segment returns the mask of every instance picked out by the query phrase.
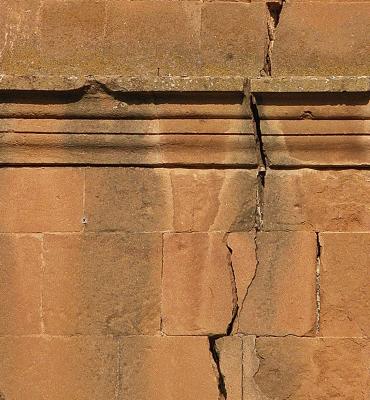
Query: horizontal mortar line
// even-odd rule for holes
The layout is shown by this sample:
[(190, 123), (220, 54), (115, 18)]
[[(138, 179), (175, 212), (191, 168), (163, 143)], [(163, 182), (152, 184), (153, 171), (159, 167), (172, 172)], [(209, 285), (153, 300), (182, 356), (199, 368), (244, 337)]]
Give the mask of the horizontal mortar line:
[[(143, 338), (207, 338), (210, 336), (217, 336), (217, 334), (210, 333), (209, 335), (205, 334), (193, 335), (195, 334), (188, 334), (170, 335), (158, 333), (156, 334), (105, 334), (46, 334), (16, 334), (0, 335), (0, 339), (3, 338), (46, 338), (44, 339), (57, 338), (67, 339), (74, 338), (110, 338), (117, 339), (142, 337)], [(240, 333), (228, 336), (221, 332), (220, 338), (227, 337), (248, 337), (280, 339), (287, 338), (310, 339), (314, 340), (317, 339), (369, 339), (369, 336), (302, 336), (290, 334), (281, 336), (271, 335), (241, 334)]]
[(236, 233), (254, 233), (254, 230), (236, 231), (229, 231), (226, 229), (224, 230), (211, 230), (189, 231), (175, 231), (171, 230), (153, 231), (136, 231), (114, 230), (95, 230), (73, 231), (40, 231), (18, 232), (0, 232), (0, 236), (3, 235), (33, 236), (38, 237), (44, 235), (76, 235), (111, 234), (128, 234), (132, 235), (141, 234), (206, 234), (218, 233), (222, 234), (229, 233), (227, 234)]
[(139, 163), (135, 164), (131, 163), (80, 163), (70, 163), (72, 162), (64, 163), (46, 163), (41, 162), (35, 163), (30, 162), (26, 163), (8, 163), (0, 161), (0, 168), (46, 168), (44, 167), (53, 168), (79, 168), (77, 167), (94, 168), (104, 167), (109, 168), (139, 168), (166, 169), (215, 169), (219, 170), (236, 169), (257, 170), (258, 164), (248, 164), (241, 163), (243, 164), (234, 163), (236, 164), (227, 163), (223, 164), (201, 163), (179, 164), (181, 163), (160, 163), (156, 164), (146, 163)]
[(287, 166), (288, 165), (269, 165), (268, 169), (279, 171), (290, 171), (306, 169), (316, 171), (331, 171), (352, 170), (350, 169), (357, 170), (365, 170), (365, 171), (370, 169), (370, 159), (369, 164), (361, 165), (358, 164), (354, 165), (322, 165), (324, 164), (318, 165), (311, 165), (307, 164)]

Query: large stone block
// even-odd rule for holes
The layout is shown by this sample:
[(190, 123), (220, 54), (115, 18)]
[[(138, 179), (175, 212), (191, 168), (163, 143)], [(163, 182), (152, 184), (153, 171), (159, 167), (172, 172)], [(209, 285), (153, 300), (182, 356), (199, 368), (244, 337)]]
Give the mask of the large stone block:
[(370, 233), (322, 233), (319, 238), (322, 247), (321, 258), (320, 288), (321, 296), (320, 334), (324, 336), (354, 337), (369, 336), (370, 332), (370, 289), (368, 279), (370, 272)]
[(292, 334), (297, 335), (307, 335), (315, 333), (316, 323), (316, 299), (315, 295), (316, 285), (316, 237), (314, 233), (298, 232), (262, 232), (257, 235), (257, 265), (255, 275), (249, 286), (241, 307), (238, 328), (239, 332), (247, 334), (280, 336)]
[(73, 73), (78, 74), (93, 74), (100, 73), (102, 69), (103, 53), (102, 55), (104, 36), (106, 27), (105, 4), (105, 0), (69, 0), (65, 1), (51, 0), (43, 0), (40, 15), (41, 21), (39, 22), (40, 38), (40, 51), (43, 56), (40, 68), (45, 74), (69, 74)]
[(276, 39), (273, 46), (272, 63), (272, 71), (274, 76), (305, 75), (367, 75), (370, 69), (370, 61), (368, 56), (370, 52), (368, 22), (370, 11), (370, 2), (353, 2), (349, 4), (345, 2), (309, 1), (303, 3), (294, 1), (286, 3), (280, 16), (280, 21), (276, 31)]
[(230, 255), (223, 233), (183, 233), (179, 234), (164, 234), (163, 288), (162, 311), (163, 331), (169, 335), (202, 335), (226, 333), (229, 324), (232, 318), (234, 308), (236, 304), (236, 288), (230, 262)]
[(369, 343), (366, 339), (304, 338), (288, 337), (284, 338), (257, 338), (255, 351), (258, 358), (259, 367), (253, 374), (255, 395), (248, 398), (253, 399), (272, 399), (281, 400), (289, 398), (296, 400), (325, 400), (330, 399), (353, 400), (368, 399), (368, 364), (370, 353)]
[(54, 337), (43, 338), (39, 337), (0, 337), (0, 356), (1, 360), (0, 367), (0, 397), (5, 399), (52, 400), (76, 399), (83, 400), (114, 400), (118, 374), (117, 367), (117, 359), (118, 347), (111, 337), (76, 337), (72, 338)]
[(104, 50), (103, 50), (106, 61), (105, 71), (114, 70), (122, 75), (150, 75), (154, 76), (173, 75), (199, 75), (200, 61), (200, 4), (192, 1), (186, 2), (160, 1), (128, 1), (115, 0), (107, 2), (107, 18)]
[(215, 170), (173, 169), (109, 168), (93, 168), (86, 171), (86, 201), (87, 229), (92, 231), (105, 230), (138, 231), (189, 231), (225, 231), (248, 230), (253, 229), (255, 217), (255, 196), (257, 184), (256, 172), (252, 170)]
[(13, 168), (5, 168), (0, 170), (0, 232), (35, 232), (58, 231), (78, 231), (82, 230), (84, 178), (81, 170), (77, 168), (23, 168), (19, 169)]
[(10, 74), (31, 73), (35, 71), (39, 66), (41, 57), (39, 45), (40, 39), (41, 0), (0, 0), (1, 11), (0, 20), (0, 56), (1, 72)]
[(370, 183), (370, 172), (366, 170), (326, 170), (322, 171), (305, 169), (300, 169), (295, 171), (269, 170), (266, 176), (264, 198), (265, 202), (264, 213), (264, 229), (269, 230), (301, 230), (324, 231), (368, 231), (370, 224), (370, 205), (369, 201)]
[(44, 291), (43, 299), (45, 331), (49, 334), (114, 334), (153, 334), (159, 332), (160, 322), (161, 269), (162, 261), (162, 242), (160, 234), (105, 234), (45, 235), (45, 252)]
[(224, 2), (210, 2), (203, 5), (202, 14), (201, 47), (203, 75), (231, 75), (258, 76), (263, 67), (264, 61), (264, 51), (267, 33), (266, 22), (266, 10), (264, 4), (255, 4)]
[(0, 302), (1, 306), (0, 311), (0, 335), (13, 335), (36, 334), (40, 333), (41, 327), (41, 284), (42, 262), (42, 253), (41, 238), (32, 236), (4, 235), (0, 235)]
[(130, 399), (141, 400), (185, 400), (201, 398), (203, 400), (214, 400), (219, 398), (217, 372), (209, 347), (208, 339), (204, 337), (128, 337), (121, 340), (121, 392), (117, 399), (122, 400)]

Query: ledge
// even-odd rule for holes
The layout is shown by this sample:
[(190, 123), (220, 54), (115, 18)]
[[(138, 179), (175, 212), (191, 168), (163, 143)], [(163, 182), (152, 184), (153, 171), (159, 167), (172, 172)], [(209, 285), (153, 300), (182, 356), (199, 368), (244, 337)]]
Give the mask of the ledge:
[[(48, 76), (16, 76), (0, 75), (0, 164), (87, 164), (209, 166), (255, 168), (258, 163), (259, 148), (256, 143), (254, 121), (258, 127), (270, 167), (370, 166), (370, 77), (302, 77), (249, 79), (242, 77), (167, 77), (149, 78), (109, 76), (102, 77)], [(250, 104), (253, 97), (257, 111), (253, 122)]]

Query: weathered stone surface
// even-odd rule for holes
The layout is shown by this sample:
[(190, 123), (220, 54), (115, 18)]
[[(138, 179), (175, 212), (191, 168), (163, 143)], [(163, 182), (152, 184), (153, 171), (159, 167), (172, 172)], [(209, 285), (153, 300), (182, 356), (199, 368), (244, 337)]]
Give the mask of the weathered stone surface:
[(1, 71), (13, 74), (20, 73), (29, 73), (39, 66), (40, 58), (40, 52), (39, 47), (34, 44), (39, 43), (40, 15), (41, 0), (18, 0), (10, 1), (2, 0), (0, 3), (2, 11), (0, 17), (0, 55)]
[(92, 168), (86, 171), (86, 200), (87, 230), (117, 230), (137, 232), (156, 231), (165, 231), (170, 230), (172, 225), (173, 211), (171, 202), (170, 179), (168, 172), (161, 170), (130, 168)]
[(269, 161), (270, 166), (345, 166), (370, 166), (370, 135), (347, 136), (343, 135), (309, 136), (292, 136), (266, 136), (263, 138), (264, 148)]
[(83, 226), (81, 222), (82, 217), (84, 181), (82, 169), (76, 168), (23, 168), (19, 169), (13, 168), (0, 169), (0, 232), (34, 232), (57, 231), (80, 231)]
[(368, 18), (370, 11), (370, 4), (366, 2), (356, 2), (349, 4), (344, 3), (312, 2), (305, 2), (304, 6), (299, 2), (289, 2), (284, 5), (279, 24), (275, 32), (276, 38), (273, 49), (273, 76), (306, 75), (367, 75), (370, 69), (369, 56), (370, 48), (368, 39)]
[(197, 75), (200, 67), (200, 4), (192, 1), (186, 2), (160, 1), (141, 1), (137, 2), (114, 0), (107, 4), (107, 20), (104, 49), (103, 53), (106, 60), (105, 71), (111, 71), (113, 63), (115, 71), (123, 75)]
[(211, 2), (205, 4), (202, 9), (201, 49), (202, 61), (202, 69), (203, 75), (216, 75), (239, 74), (245, 76), (259, 76), (259, 71), (263, 68), (264, 58), (264, 49), (267, 33), (265, 15), (266, 12), (264, 4), (256, 4)]
[(225, 333), (231, 320), (236, 302), (236, 288), (230, 262), (230, 254), (226, 244), (226, 240), (223, 233), (183, 233), (179, 234), (164, 234), (163, 286), (162, 313), (163, 331), (169, 335), (197, 335), (220, 334)]
[(195, 399), (201, 396), (202, 400), (214, 400), (219, 398), (216, 366), (214, 364), (209, 348), (208, 338), (202, 337), (128, 337), (121, 340), (121, 389), (118, 399), (153, 400), (184, 400)]
[(41, 314), (40, 310), (42, 259), (41, 250), (41, 237), (29, 236), (7, 235), (0, 235), (0, 301), (1, 305), (0, 312), (0, 335), (11, 335), (34, 334), (40, 333), (41, 325)]
[(115, 400), (115, 391), (117, 379), (117, 344), (110, 337), (76, 337), (72, 338), (52, 337), (45, 338), (35, 337), (0, 337), (0, 356), (1, 360), (0, 367), (1, 395), (4, 399), (55, 400), (75, 399), (84, 400)]
[(297, 400), (316, 400), (339, 399), (343, 400), (364, 399), (368, 398), (368, 362), (370, 354), (369, 342), (364, 339), (306, 338), (285, 337), (287, 338), (256, 338), (256, 349), (260, 363), (259, 367), (254, 376), (254, 380), (261, 394), (250, 399), (272, 399), (281, 400), (290, 398)]
[[(255, 232), (234, 232), (227, 235), (227, 246), (229, 247), (231, 254), (231, 260), (233, 272), (235, 279), (238, 309), (239, 313), (242, 308), (243, 301), (248, 291), (249, 286), (253, 280), (256, 270), (257, 265), (256, 254)], [(234, 325), (234, 331), (238, 324), (237, 319)]]
[(70, 235), (45, 235), (45, 252), (44, 291), (43, 301), (45, 330), (49, 334), (67, 335), (72, 334), (126, 334), (154, 334), (159, 331), (160, 319), (160, 302), (161, 288), (162, 242), (160, 234), (89, 234)]
[(50, 164), (54, 163), (63, 164), (87, 164), (150, 165), (154, 166), (177, 165), (187, 166), (198, 165), (221, 165), (248, 166), (252, 167), (257, 165), (255, 146), (255, 138), (251, 135), (124, 135), (98, 134), (94, 135), (78, 134), (27, 134), (7, 133), (0, 136), (0, 162), (16, 164)]
[(242, 380), (243, 382), (243, 368), (242, 364), (243, 352), (243, 340), (241, 337), (233, 336), (228, 336), (216, 340), (216, 350), (218, 354), (220, 370), (223, 376), (226, 391), (228, 400), (239, 400), (243, 399)]
[(242, 389), (244, 398), (251, 400), (266, 400), (269, 398), (265, 397), (256, 383), (254, 378), (259, 370), (260, 364), (260, 360), (257, 354), (256, 349), (256, 336), (244, 336), (242, 340), (243, 340), (242, 357), (242, 369), (243, 373), (242, 378)]
[(172, 169), (170, 173), (174, 213), (173, 218), (173, 227), (175, 231), (237, 231), (253, 229), (255, 220), (255, 196), (257, 185), (256, 172), (252, 170), (229, 169), (225, 170), (200, 170)]
[(95, 231), (100, 230), (147, 231), (202, 231), (215, 230), (234, 231), (253, 228), (255, 211), (255, 192), (257, 183), (256, 172), (252, 170), (211, 170), (183, 169), (156, 169), (124, 168), (92, 168), (86, 171), (86, 211), (88, 220), (87, 229)]
[(370, 224), (370, 205), (368, 200), (370, 188), (370, 172), (366, 170), (334, 170), (318, 171), (306, 169), (301, 169), (294, 171), (277, 171), (271, 170), (266, 174), (264, 220), (264, 229), (269, 230), (301, 230), (324, 231), (368, 231)]
[(370, 332), (370, 290), (368, 282), (370, 263), (370, 233), (321, 233), (320, 238), (320, 243), (322, 247), (321, 256), (320, 290), (321, 294), (320, 334), (324, 336), (354, 337), (369, 336)]
[(41, 60), (39, 68), (44, 72), (57, 74), (70, 73), (97, 73), (101, 70), (103, 63), (103, 46), (105, 38), (106, 23), (105, 18), (105, 4), (104, 0), (89, 0), (67, 1), (42, 0), (40, 7), (40, 43), (39, 47)]
[(262, 232), (257, 235), (257, 267), (255, 276), (249, 287), (241, 308), (239, 319), (239, 332), (247, 334), (281, 336), (290, 334), (299, 335), (309, 335), (315, 331), (316, 313), (316, 300), (315, 296), (316, 276), (316, 237), (314, 233), (298, 232)]

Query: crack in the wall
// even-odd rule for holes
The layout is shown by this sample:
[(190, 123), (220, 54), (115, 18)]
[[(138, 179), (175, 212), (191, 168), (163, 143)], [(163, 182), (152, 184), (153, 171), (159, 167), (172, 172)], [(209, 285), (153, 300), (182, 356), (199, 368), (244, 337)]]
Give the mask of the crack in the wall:
[(257, 103), (256, 97), (252, 94), (250, 97), (250, 106), (252, 117), (255, 139), (256, 143), (257, 157), (258, 166), (257, 179), (256, 204), (256, 219), (255, 223), (257, 231), (262, 230), (263, 224), (264, 193), (265, 183), (265, 179), (266, 171), (268, 167), (269, 163), (268, 157), (265, 150), (263, 142), (262, 135), (260, 120)]
[(275, 40), (276, 36), (276, 30), (278, 26), (280, 20), (280, 16), (284, 6), (285, 0), (276, 1), (266, 3), (267, 9), (267, 41), (264, 65), (260, 75), (272, 76), (272, 70), (273, 66), (272, 61), (272, 54)]
[(216, 336), (210, 336), (208, 337), (209, 343), (209, 350), (212, 356), (213, 361), (217, 379), (218, 381), (218, 389), (219, 393), (218, 400), (227, 400), (227, 392), (224, 375), (223, 374), (221, 370), (220, 361), (220, 357), (219, 353), (217, 349), (216, 342), (216, 340), (223, 336), (218, 335)]
[[(254, 273), (252, 278), (249, 283), (245, 293), (245, 295), (242, 301), (239, 314), (241, 314), (243, 310), (245, 302), (248, 296), (249, 292), (250, 289), (253, 284), (256, 277), (259, 264), (258, 253), (258, 246), (257, 239), (258, 231), (256, 228), (254, 240), (255, 246), (255, 253), (256, 261)], [(237, 332), (239, 332), (240, 322), (239, 318), (238, 320), (238, 323)]]
[(316, 257), (317, 261), (316, 262), (316, 334), (319, 334), (320, 330), (320, 323), (321, 301), (321, 258), (322, 246), (320, 242), (320, 233), (316, 231), (316, 246), (317, 244)]
[(234, 327), (235, 322), (238, 316), (239, 308), (239, 303), (236, 279), (235, 271), (234, 270), (232, 260), (232, 255), (233, 251), (231, 247), (229, 246), (228, 241), (228, 233), (225, 239), (225, 243), (229, 253), (228, 258), (228, 264), (230, 271), (231, 280), (232, 288), (232, 298), (233, 306), (231, 318), (226, 330), (226, 335), (229, 336), (233, 333)]

